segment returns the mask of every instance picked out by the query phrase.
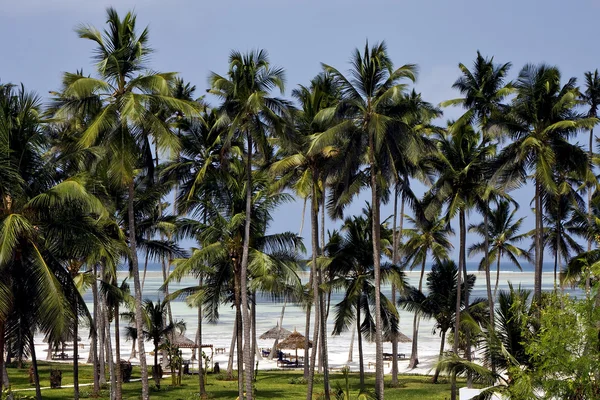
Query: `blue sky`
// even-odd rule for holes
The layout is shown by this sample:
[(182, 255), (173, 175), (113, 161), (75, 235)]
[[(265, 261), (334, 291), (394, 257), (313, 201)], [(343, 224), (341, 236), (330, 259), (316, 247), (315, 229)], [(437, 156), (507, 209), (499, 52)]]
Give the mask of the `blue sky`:
[[(242, 51), (259, 48), (268, 50), (272, 64), (286, 68), (287, 82), (286, 97), (297, 84), (305, 84), (320, 71), (320, 61), (342, 70), (347, 70), (349, 56), (355, 47), (363, 47), (366, 39), (372, 42), (385, 40), (394, 64), (417, 63), (420, 71), (415, 87), (426, 100), (436, 104), (459, 95), (450, 87), (459, 74), (457, 63), (470, 65), (478, 50), (500, 62), (512, 62), (511, 78), (515, 77), (523, 64), (544, 62), (560, 66), (564, 79), (575, 75), (581, 83), (584, 72), (600, 67), (596, 29), (600, 2), (591, 0), (497, 1), (429, 1), (277, 0), (243, 1), (122, 0), (110, 3), (96, 0), (0, 0), (0, 35), (3, 39), (0, 66), (0, 82), (21, 82), (44, 97), (59, 86), (62, 72), (81, 69), (92, 74), (91, 42), (77, 38), (74, 28), (83, 22), (103, 29), (106, 7), (112, 5), (122, 14), (131, 9), (136, 11), (140, 28), (149, 24), (151, 46), (155, 49), (150, 66), (157, 71), (177, 71), (185, 80), (197, 85), (199, 95), (208, 87), (207, 78), (210, 71), (225, 73), (229, 53), (233, 48)], [(285, 205), (276, 212), (272, 231), (299, 230), (302, 203)], [(521, 204), (521, 214), (528, 216), (527, 230), (534, 225), (529, 208), (533, 188), (526, 186), (513, 194)], [(350, 213), (359, 212), (368, 196), (364, 195), (349, 209)], [(460, 110), (446, 108), (444, 119), (458, 117)], [(382, 216), (391, 214), (391, 207), (383, 207)], [(470, 220), (474, 222), (480, 217), (473, 213)], [(586, 143), (585, 135), (580, 135), (579, 142)]]

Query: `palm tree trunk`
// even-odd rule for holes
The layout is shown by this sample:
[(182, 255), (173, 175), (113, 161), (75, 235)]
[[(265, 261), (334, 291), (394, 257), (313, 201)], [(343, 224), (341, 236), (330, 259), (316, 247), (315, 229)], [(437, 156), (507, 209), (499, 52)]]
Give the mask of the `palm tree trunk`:
[[(459, 343), (460, 321), (460, 317), (462, 301), (461, 302), (462, 286), (462, 270), (463, 272), (462, 264), (464, 261), (464, 246), (462, 245), (465, 238), (462, 236), (466, 236), (463, 228), (464, 222), (462, 211), (459, 218), (460, 222), (460, 240), (461, 244), (459, 254), (459, 265), (457, 275), (457, 294), (455, 314), (455, 327), (454, 334), (453, 353), (458, 356), (459, 352)], [(456, 373), (455, 375), (454, 371), (451, 375), (451, 400), (456, 400), (457, 398)]]
[(542, 243), (542, 235), (543, 233), (541, 201), (541, 185), (536, 178), (535, 185), (535, 225), (536, 223), (535, 231), (535, 262), (534, 285), (534, 301), (539, 304), (541, 298), (542, 276), (543, 267), (542, 250), (543, 252)]
[[(311, 305), (310, 303), (306, 306), (305, 327), (305, 338), (304, 357), (305, 363), (304, 361), (304, 366), (303, 375), (304, 379), (308, 381), (310, 364), (309, 359), (309, 345), (310, 327)], [(312, 273), (311, 271), (309, 281), (309, 287), (312, 287)]]
[[(104, 298), (103, 294), (99, 293), (98, 296), (98, 313), (96, 318), (98, 333), (98, 349), (97, 347), (98, 354), (99, 376), (99, 381), (100, 385), (104, 385), (107, 381), (106, 376), (106, 363), (105, 340), (106, 340), (105, 333), (105, 322), (104, 315), (106, 311), (105, 306)], [(102, 265), (100, 273), (100, 279), (103, 279), (103, 274), (104, 268)]]
[(236, 338), (237, 360), (238, 384), (238, 393), (239, 399), (244, 399), (244, 381), (243, 350), (243, 337), (241, 301), (241, 295), (240, 293), (241, 287), (239, 275), (239, 263), (235, 260), (236, 267), (234, 271), (234, 291), (236, 316), (235, 320), (236, 324)]
[(375, 394), (378, 399), (384, 400), (384, 382), (383, 359), (383, 346), (382, 323), (381, 313), (380, 262), (381, 249), (380, 246), (380, 199), (377, 186), (377, 171), (375, 163), (374, 144), (374, 135), (371, 131), (369, 134), (369, 154), (370, 180), (372, 203), (372, 231), (373, 253), (373, 261), (375, 284), (375, 319), (376, 331), (375, 335), (376, 349), (376, 373)]
[[(323, 374), (324, 360), (326, 353), (326, 324), (327, 316), (322, 306), (321, 305), (323, 301), (323, 294), (320, 294), (319, 302), (320, 322), (320, 335), (321, 339), (319, 351), (318, 372)], [(324, 254), (324, 245), (325, 241), (324, 238), (325, 233), (324, 231), (325, 209), (325, 191), (321, 197), (320, 214), (320, 244), (319, 255)], [(317, 273), (319, 280), (319, 287), (323, 282), (323, 272), (318, 268)], [(324, 383), (327, 388), (327, 383), (324, 376)]]
[(360, 390), (363, 391), (365, 387), (364, 380), (364, 359), (362, 342), (361, 323), (361, 296), (358, 296), (357, 305), (356, 317), (357, 327), (356, 326), (357, 332), (358, 351), (359, 357), (359, 370), (360, 386)]
[[(392, 232), (393, 236), (392, 245), (392, 263), (397, 265), (398, 259), (398, 233), (396, 230), (397, 214), (399, 190), (399, 184), (396, 182), (394, 200), (393, 221), (393, 225)], [(397, 363), (398, 353), (398, 341), (395, 334), (392, 338), (392, 386), (398, 386), (398, 367)], [(392, 283), (391, 292), (391, 298), (392, 304), (396, 305), (396, 287), (394, 283)]]
[[(415, 312), (413, 323), (413, 334), (411, 354), (411, 358), (409, 364), (409, 368), (416, 368), (419, 362), (418, 357), (418, 331), (419, 327), (420, 319), (417, 313)], [(418, 289), (420, 293), (422, 290), (422, 284), (425, 270), (426, 258), (427, 252), (423, 257)]]
[[(241, 301), (243, 329), (243, 356), (245, 364), (246, 394), (246, 398), (241, 394), (240, 399), (245, 398), (249, 400), (253, 398), (252, 388), (253, 368), (250, 345), (251, 336), (250, 317), (248, 313), (248, 292), (247, 288), (248, 278), (248, 271), (249, 249), (252, 203), (252, 152), (253, 150), (251, 132), (247, 131), (247, 152), (246, 213), (241, 270), (240, 278), (241, 282)], [(241, 341), (238, 345), (242, 345)]]
[(113, 355), (112, 346), (112, 339), (110, 328), (110, 321), (108, 315), (108, 306), (105, 315), (106, 323), (105, 321), (106, 337), (106, 342), (107, 358), (109, 367), (110, 379), (111, 395), (111, 399), (116, 399), (116, 377), (115, 372)]
[(496, 297), (499, 284), (500, 270), (500, 262), (502, 255), (502, 250), (498, 248), (497, 263), (496, 280), (495, 284), (494, 293), (493, 295), (495, 299)]
[(141, 284), (142, 292), (145, 284), (146, 275), (149, 259), (149, 253), (147, 250), (145, 253), (145, 258), (143, 271), (143, 275)]
[(5, 362), (4, 358), (5, 342), (5, 320), (1, 318), (0, 323), (0, 372), (3, 376), (0, 376), (0, 393), (4, 392), (3, 391), (4, 376)]
[[(442, 362), (441, 361), (443, 357), (443, 354), (445, 342), (446, 330), (442, 331), (440, 349), (439, 353), (438, 362)], [(440, 367), (438, 363), (432, 380), (432, 383), (437, 383), (440, 372)]]
[(137, 331), (137, 339), (139, 351), (139, 356), (141, 372), (142, 386), (142, 400), (149, 400), (149, 391), (148, 374), (143, 334), (142, 294), (141, 286), (139, 276), (139, 270), (137, 252), (137, 244), (135, 230), (134, 201), (134, 184), (133, 179), (129, 182), (128, 195), (128, 222), (130, 255), (134, 285), (135, 309), (135, 319)]
[(312, 196), (311, 200), (312, 204), (311, 209), (311, 226), (312, 248), (312, 254), (311, 267), (313, 278), (313, 302), (315, 314), (314, 322), (313, 345), (311, 355), (309, 373), (307, 384), (307, 400), (312, 400), (313, 386), (315, 367), (317, 359), (317, 354), (319, 346), (320, 313), (319, 300), (320, 302), (319, 289), (319, 280), (317, 270), (317, 258), (319, 250), (319, 239), (318, 216), (319, 208), (317, 196), (318, 180), (317, 174), (313, 170)]
[[(202, 305), (200, 304), (198, 308), (198, 333), (197, 337), (198, 355), (198, 359), (199, 367), (198, 371), (199, 388), (200, 398), (206, 398), (206, 391), (204, 379), (203, 364), (204, 361), (202, 355)], [(202, 279), (200, 279), (200, 286), (202, 286)]]
[[(592, 225), (592, 185), (590, 184), (588, 188), (588, 222), (590, 229)], [(593, 160), (592, 162), (593, 154), (593, 138), (594, 136), (593, 131), (593, 127), (590, 131), (589, 143), (588, 158), (590, 163), (590, 167), (593, 171)], [(591, 285), (590, 275), (589, 274), (586, 278), (585, 286), (586, 294), (589, 294)], [(590, 236), (587, 241), (587, 250), (588, 252), (592, 250), (592, 239)]]
[(36, 395), (36, 400), (42, 400), (39, 375), (37, 360), (34, 341), (33, 333), (29, 335), (29, 343), (31, 351), (31, 357), (33, 370), (34, 380)]
[(352, 328), (352, 332), (350, 344), (348, 356), (347, 363), (349, 363), (353, 361), (353, 349), (356, 332), (356, 330)]
[[(252, 328), (252, 362), (253, 366), (255, 365), (257, 353), (257, 342), (256, 319), (256, 291), (253, 291), (252, 296), (251, 310)], [(254, 382), (254, 374), (252, 379)]]
[(98, 344), (98, 334), (97, 336), (98, 328), (99, 305), (98, 298), (98, 289), (97, 284), (98, 280), (97, 271), (97, 265), (93, 264), (93, 274), (94, 280), (92, 285), (93, 305), (93, 318), (91, 330), (92, 339), (90, 349), (91, 360), (93, 365), (93, 393), (97, 396), (100, 390), (99, 373)]
[[(489, 201), (486, 200), (484, 214), (484, 253), (485, 275), (489, 309), (490, 326), (488, 330), (488, 334), (491, 340), (495, 330), (494, 302), (494, 298), (492, 295), (489, 250)], [(496, 364), (492, 358), (491, 369), (492, 373), (496, 373)]]
[(237, 339), (237, 325), (238, 327), (237, 318), (238, 316), (236, 311), (235, 319), (234, 317), (234, 323), (232, 337), (229, 354), (228, 360), (227, 375), (227, 379), (232, 381), (233, 377), (233, 361), (235, 349), (235, 347)]
[[(277, 346), (281, 332), (282, 324), (284, 316), (286, 306), (287, 302), (287, 298), (283, 304), (281, 313), (280, 318), (278, 324), (278, 333), (268, 357), (269, 360), (272, 360), (274, 356), (277, 349)], [(305, 363), (303, 364), (307, 364), (306, 359), (306, 353), (305, 355)]]
[[(465, 283), (468, 278), (466, 263), (466, 211), (462, 208), (460, 211), (460, 244), (459, 257), (462, 262), (462, 266)], [(466, 341), (465, 356), (468, 361), (472, 361), (470, 338), (470, 331), (468, 328), (465, 333)], [(464, 296), (465, 312), (468, 313), (469, 307), (469, 293), (467, 289), (467, 285), (465, 284), (464, 287)], [(467, 385), (470, 389), (472, 386), (472, 375), (467, 371)]]
[[(329, 400), (330, 398), (329, 372), (328, 365), (327, 340), (327, 331), (326, 333), (327, 326), (325, 306), (325, 294), (321, 292), (320, 297), (320, 315), (321, 319), (320, 326), (321, 334), (320, 332), (321, 340), (321, 351), (323, 367), (323, 380), (324, 388), (325, 400)], [(323, 273), (320, 273), (321, 278), (320, 280), (322, 284), (322, 277)]]
[(118, 299), (115, 305), (114, 315), (115, 331), (115, 345), (116, 363), (115, 367), (116, 383), (116, 400), (122, 400), (122, 380), (121, 363), (120, 340), (120, 323), (119, 308), (119, 304)]
[(298, 235), (301, 236), (303, 231), (305, 214), (306, 212), (307, 199), (308, 198), (304, 197), (303, 202), (303, 207), (302, 211), (301, 222)]
[[(494, 303), (494, 298), (492, 294), (491, 281), (491, 276), (489, 254), (489, 202), (486, 201), (485, 209), (484, 214), (484, 249), (486, 284), (488, 300), (490, 317), (490, 332), (494, 332), (495, 328)], [(492, 363), (492, 367), (494, 370), (494, 366)]]
[(74, 314), (73, 329), (74, 333), (73, 338), (73, 374), (74, 396), (74, 400), (79, 400), (79, 375), (78, 352), (78, 303), (77, 294), (74, 295), (73, 302)]
[(155, 339), (154, 344), (154, 355), (153, 374), (154, 378), (156, 387), (160, 389), (160, 374), (158, 360), (159, 343)]

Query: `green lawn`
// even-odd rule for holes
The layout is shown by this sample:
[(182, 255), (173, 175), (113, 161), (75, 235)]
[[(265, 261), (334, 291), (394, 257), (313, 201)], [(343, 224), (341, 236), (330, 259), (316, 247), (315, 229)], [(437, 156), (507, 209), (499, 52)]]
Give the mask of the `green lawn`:
[[(302, 372), (286, 371), (259, 371), (256, 386), (258, 399), (299, 399), (304, 398), (306, 391), (306, 384), (300, 383), (292, 383), (293, 379), (302, 377)], [(386, 399), (421, 400), (444, 400), (450, 397), (450, 385), (446, 382), (434, 385), (430, 383), (430, 377), (406, 375), (400, 377), (401, 387), (397, 388), (386, 388)], [(197, 376), (183, 376), (182, 386), (176, 387), (170, 387), (171, 379), (167, 378), (162, 381), (161, 390), (151, 389), (151, 399), (189, 400), (198, 399)], [(207, 391), (210, 399), (237, 399), (237, 382), (218, 380), (212, 375), (208, 375)], [(42, 363), (40, 369), (41, 387), (49, 386), (49, 377), (51, 368), (57, 368), (63, 371), (63, 385), (72, 384), (73, 379), (72, 370), (70, 365)], [(9, 368), (8, 372), (12, 390), (32, 387), (29, 383), (28, 369)], [(44, 399), (65, 399), (72, 398), (72, 387), (63, 389), (47, 389), (41, 391)], [(124, 399), (131, 400), (137, 400), (141, 391), (141, 384), (137, 382), (124, 384)], [(80, 366), (80, 384), (92, 382), (92, 370), (90, 365)], [(344, 376), (340, 373), (332, 373), (331, 378), (331, 386), (334, 391), (338, 385), (344, 386)], [(358, 374), (352, 373), (349, 379), (353, 397), (358, 393)], [(91, 398), (92, 386), (85, 386), (80, 388), (81, 398)], [(374, 388), (374, 374), (368, 374), (366, 383), (368, 388)], [(315, 387), (315, 400), (322, 392), (322, 380)], [(20, 396), (34, 396), (35, 391), (18, 391)], [(104, 389), (99, 398), (108, 399), (108, 390)], [(134, 373), (133, 378), (139, 377), (139, 369), (134, 367)], [(389, 381), (388, 375), (385, 382)]]

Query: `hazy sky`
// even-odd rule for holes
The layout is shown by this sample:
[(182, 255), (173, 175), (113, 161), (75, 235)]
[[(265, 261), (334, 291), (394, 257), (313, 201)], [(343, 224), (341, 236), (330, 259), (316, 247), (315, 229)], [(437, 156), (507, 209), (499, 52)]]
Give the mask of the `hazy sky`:
[[(208, 71), (226, 72), (229, 52), (233, 49), (243, 51), (259, 48), (268, 50), (272, 64), (285, 67), (287, 78), (286, 97), (297, 84), (306, 84), (321, 68), (319, 63), (323, 62), (347, 71), (349, 56), (355, 47), (363, 48), (366, 38), (371, 42), (385, 40), (394, 64), (417, 63), (421, 72), (415, 87), (425, 99), (435, 104), (459, 95), (450, 87), (459, 74), (457, 64), (461, 62), (470, 66), (478, 50), (500, 62), (512, 62), (511, 78), (515, 77), (523, 64), (544, 62), (560, 66), (564, 79), (575, 75), (581, 83), (584, 72), (600, 67), (597, 24), (600, 2), (591, 0), (449, 1), (368, 1), (294, 0), (230, 1), (126, 0), (110, 2), (95, 0), (0, 0), (0, 35), (2, 42), (0, 65), (0, 82), (22, 83), (46, 98), (48, 91), (59, 88), (62, 72), (84, 68), (84, 72), (92, 73), (92, 42), (78, 38), (73, 29), (83, 22), (103, 29), (105, 22), (105, 7), (112, 5), (123, 15), (130, 9), (137, 11), (139, 28), (149, 25), (151, 46), (155, 49), (150, 68), (160, 71), (177, 71), (185, 80), (197, 85), (199, 95), (206, 90)], [(302, 203), (283, 206), (275, 215), (272, 231), (299, 230)], [(529, 204), (533, 190), (528, 186), (516, 192), (515, 196), (521, 204), (521, 215), (528, 215), (527, 230), (534, 226)], [(349, 209), (350, 213), (359, 211), (368, 196), (363, 196)], [(461, 110), (447, 109), (444, 118), (456, 118)], [(383, 207), (383, 217), (391, 214), (391, 207)], [(473, 213), (470, 218), (473, 223), (481, 217)], [(309, 217), (303, 236), (309, 232)], [(582, 135), (579, 142), (587, 143)]]

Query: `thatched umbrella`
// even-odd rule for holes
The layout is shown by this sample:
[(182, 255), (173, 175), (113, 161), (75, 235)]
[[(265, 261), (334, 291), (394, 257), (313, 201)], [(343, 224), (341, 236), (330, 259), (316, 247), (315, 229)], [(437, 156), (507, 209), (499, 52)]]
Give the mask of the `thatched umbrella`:
[(260, 339), (264, 340), (277, 339), (285, 339), (292, 334), (292, 332), (278, 325), (267, 331), (260, 336)]
[[(401, 332), (397, 332), (396, 336), (395, 334), (398, 343), (408, 343), (412, 342), (412, 340), (404, 334)], [(391, 333), (390, 335), (387, 335), (386, 340), (387, 341), (391, 342), (393, 337)]]
[[(294, 332), (290, 334), (287, 338), (277, 345), (277, 349), (294, 349), (296, 358), (296, 365), (298, 365), (298, 358), (297, 349), (305, 349), (306, 340), (304, 336), (295, 330)], [(311, 348), (313, 347), (312, 341), (308, 340), (308, 347)]]

